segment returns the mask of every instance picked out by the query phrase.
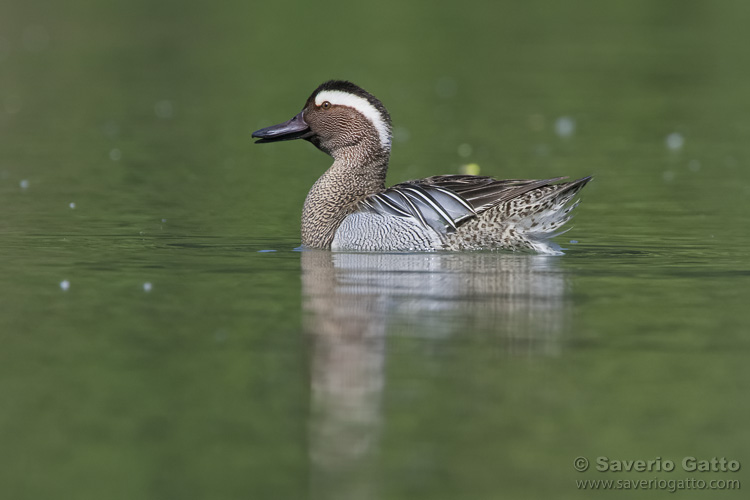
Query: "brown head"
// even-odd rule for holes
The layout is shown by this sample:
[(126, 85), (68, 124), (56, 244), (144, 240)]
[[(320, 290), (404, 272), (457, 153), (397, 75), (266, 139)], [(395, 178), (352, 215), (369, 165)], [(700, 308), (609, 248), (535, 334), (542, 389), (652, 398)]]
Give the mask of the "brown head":
[(366, 155), (389, 155), (391, 144), (391, 123), (389, 114), (381, 102), (363, 89), (348, 81), (332, 80), (319, 86), (308, 99), (302, 111), (290, 120), (281, 124), (261, 129), (251, 134), (261, 143), (298, 139), (306, 139), (323, 151), (336, 158), (353, 150)]

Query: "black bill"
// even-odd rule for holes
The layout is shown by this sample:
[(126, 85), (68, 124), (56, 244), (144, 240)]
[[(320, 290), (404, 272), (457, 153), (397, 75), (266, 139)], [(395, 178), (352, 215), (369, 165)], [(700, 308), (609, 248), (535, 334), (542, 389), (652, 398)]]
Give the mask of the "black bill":
[(255, 143), (263, 143), (299, 139), (305, 139), (312, 136), (312, 132), (303, 117), (302, 111), (293, 118), (283, 123), (258, 130), (252, 133), (252, 137), (259, 139)]

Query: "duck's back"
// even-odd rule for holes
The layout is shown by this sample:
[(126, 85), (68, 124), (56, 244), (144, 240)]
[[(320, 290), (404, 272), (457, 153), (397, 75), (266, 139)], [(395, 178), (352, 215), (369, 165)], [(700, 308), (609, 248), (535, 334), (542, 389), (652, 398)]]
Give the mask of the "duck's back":
[(550, 254), (560, 254), (560, 248), (550, 240), (570, 217), (570, 212), (577, 203), (570, 203), (579, 190), (589, 181), (589, 177), (566, 183), (556, 183), (564, 178), (540, 180), (498, 180), (488, 177), (460, 175), (445, 175), (402, 183), (363, 199), (355, 212), (347, 216), (336, 231), (332, 246), (333, 250), (379, 251), (416, 251), (435, 250), (528, 249)]

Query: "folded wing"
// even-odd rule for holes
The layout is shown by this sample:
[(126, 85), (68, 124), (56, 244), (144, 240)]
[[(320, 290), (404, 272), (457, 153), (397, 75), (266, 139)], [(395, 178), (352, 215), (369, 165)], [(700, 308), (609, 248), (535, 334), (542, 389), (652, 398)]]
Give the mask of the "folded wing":
[(565, 177), (541, 180), (498, 180), (484, 176), (458, 175), (443, 175), (397, 184), (381, 192), (367, 197), (360, 202), (359, 210), (374, 213), (412, 219), (426, 227), (430, 227), (440, 234), (454, 233), (460, 225), (493, 207), (518, 197), (530, 191), (564, 179)]

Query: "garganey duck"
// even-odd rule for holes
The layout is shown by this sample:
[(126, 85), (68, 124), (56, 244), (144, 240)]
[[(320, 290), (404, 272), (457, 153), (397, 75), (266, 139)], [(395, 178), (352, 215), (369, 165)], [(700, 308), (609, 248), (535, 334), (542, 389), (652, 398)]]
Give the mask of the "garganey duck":
[(561, 182), (565, 177), (540, 180), (498, 180), (484, 176), (462, 175), (443, 175), (405, 182), (386, 188), (385, 182), (391, 148), (391, 121), (389, 113), (377, 98), (351, 82), (333, 80), (322, 84), (310, 96), (301, 112), (287, 122), (258, 130), (251, 135), (261, 143), (298, 139), (305, 139), (335, 159), (332, 165), (314, 184), (305, 199), (301, 224), (302, 246), (338, 250), (373, 251), (411, 251), (496, 249), (519, 250), (528, 249), (547, 254), (561, 254), (560, 247), (551, 241), (578, 202), (569, 203), (591, 178), (587, 177), (571, 182)]

